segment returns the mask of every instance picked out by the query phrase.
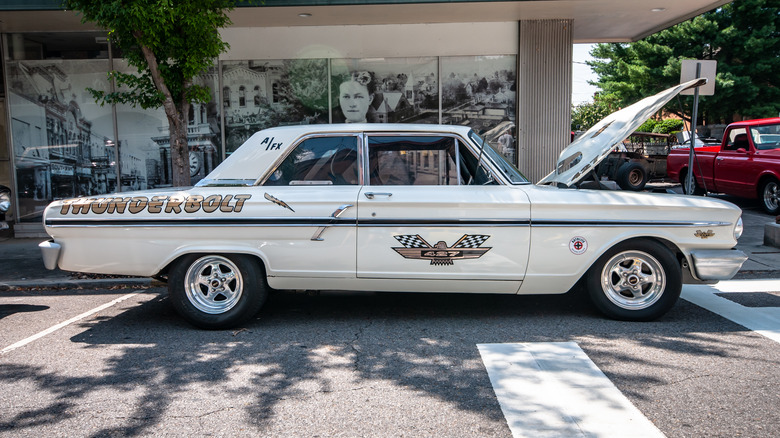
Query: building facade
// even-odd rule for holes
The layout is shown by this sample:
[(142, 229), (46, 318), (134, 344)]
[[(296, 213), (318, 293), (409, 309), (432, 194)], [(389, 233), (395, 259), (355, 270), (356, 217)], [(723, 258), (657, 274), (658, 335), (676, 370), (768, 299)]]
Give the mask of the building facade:
[[(535, 182), (551, 170), (559, 152), (568, 144), (571, 97), (571, 46), (574, 41), (631, 41), (726, 2), (695, 0), (684, 6), (661, 0), (663, 17), (653, 16), (645, 1), (558, 1), (554, 2), (430, 1), (425, 2), (268, 0), (261, 6), (236, 8), (232, 26), (221, 31), (230, 48), (198, 80), (212, 91), (209, 103), (192, 106), (189, 129), (190, 169), (193, 183), (201, 179), (257, 130), (280, 125), (348, 122), (342, 88), (357, 80), (368, 101), (362, 117), (376, 123), (440, 123), (472, 126)], [(110, 70), (133, 71), (110, 48), (105, 31), (80, 23), (77, 14), (62, 9), (57, 0), (0, 3), (3, 83), (0, 158), (0, 184), (11, 186), (14, 198), (11, 215), (17, 236), (40, 234), (42, 209), (54, 199), (171, 186), (170, 150), (167, 121), (162, 110), (144, 110), (127, 105), (99, 106), (88, 90), (112, 90), (107, 74)], [(609, 21), (610, 13), (633, 22), (634, 26)]]

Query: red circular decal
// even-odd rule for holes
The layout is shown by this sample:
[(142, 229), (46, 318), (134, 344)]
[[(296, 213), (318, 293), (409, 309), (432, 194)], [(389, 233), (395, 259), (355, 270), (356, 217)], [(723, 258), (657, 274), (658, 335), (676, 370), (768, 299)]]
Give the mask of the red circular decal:
[(577, 236), (577, 237), (572, 238), (569, 244), (569, 248), (572, 253), (576, 255), (580, 255), (586, 252), (588, 244), (586, 240), (582, 237)]

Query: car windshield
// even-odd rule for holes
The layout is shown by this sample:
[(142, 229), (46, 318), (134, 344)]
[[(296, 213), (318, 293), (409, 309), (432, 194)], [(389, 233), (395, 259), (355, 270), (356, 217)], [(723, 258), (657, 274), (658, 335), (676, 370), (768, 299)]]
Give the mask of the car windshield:
[(769, 125), (755, 126), (749, 128), (752, 136), (755, 147), (759, 150), (780, 149), (780, 124), (773, 124)]
[(525, 184), (529, 182), (527, 178), (512, 164), (506, 160), (503, 156), (494, 149), (478, 135), (474, 131), (470, 131), (469, 136), (479, 147), (483, 149), (483, 160), (487, 157), (505, 177), (509, 180), (511, 184)]

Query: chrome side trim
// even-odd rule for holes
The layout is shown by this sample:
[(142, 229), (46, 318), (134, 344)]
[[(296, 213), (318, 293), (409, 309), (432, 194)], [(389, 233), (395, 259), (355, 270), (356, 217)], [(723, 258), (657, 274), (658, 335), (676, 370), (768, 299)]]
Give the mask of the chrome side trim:
[(293, 218), (273, 217), (254, 217), (238, 218), (234, 217), (200, 218), (180, 218), (130, 219), (118, 218), (114, 219), (96, 218), (51, 218), (44, 221), (47, 227), (123, 227), (194, 226), (198, 227), (213, 226), (270, 226), (274, 227), (307, 226), (340, 226), (387, 227), (433, 226), (442, 227), (465, 226), (505, 227), (666, 227), (706, 227), (729, 226), (734, 224), (727, 222), (642, 221), (625, 220), (607, 221), (506, 219), (498, 218), (462, 219), (422, 219), (404, 218), (384, 219), (362, 218), (343, 218), (330, 216), (328, 217), (297, 217)]
[[(329, 225), (323, 225), (318, 228), (313, 235), (310, 240), (315, 241), (320, 241), (325, 240), (320, 237)], [(347, 209), (354, 206), (351, 204), (343, 204), (336, 209), (331, 215), (332, 218), (337, 218)]]
[(113, 219), (109, 220), (102, 218), (50, 218), (45, 221), (46, 227), (158, 227), (186, 226), (199, 227), (222, 226), (285, 227), (357, 226), (362, 227), (463, 227), (467, 226), (496, 227), (530, 227), (530, 220), (496, 219), (390, 219), (386, 220), (374, 219), (342, 218), (337, 216), (324, 217), (283, 218), (279, 217), (228, 218), (146, 219)]
[(572, 227), (576, 226), (599, 227), (703, 227), (730, 226), (734, 223), (718, 221), (697, 222), (679, 221), (655, 221), (651, 220), (647, 221), (625, 220), (595, 221), (597, 220), (546, 220), (532, 220), (531, 225), (534, 227)]

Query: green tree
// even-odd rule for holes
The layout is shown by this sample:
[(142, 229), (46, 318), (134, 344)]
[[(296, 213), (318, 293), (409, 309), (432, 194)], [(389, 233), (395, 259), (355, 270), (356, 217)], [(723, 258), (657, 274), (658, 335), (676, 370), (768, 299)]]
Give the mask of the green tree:
[[(701, 97), (699, 114), (709, 123), (727, 123), (737, 119), (776, 116), (780, 110), (780, 0), (736, 0), (721, 7), (630, 44), (614, 43), (596, 45), (591, 53), (595, 60), (588, 63), (599, 78), (595, 83), (606, 93), (617, 96), (623, 106), (679, 83), (682, 59), (718, 60), (715, 95)], [(681, 98), (667, 105), (667, 111), (689, 119), (691, 113), (692, 99)]]
[(284, 98), (291, 103), (299, 103), (302, 107), (300, 111), (302, 116), (318, 113), (322, 114), (328, 112), (328, 90), (327, 59), (297, 59), (285, 61), (285, 78), (283, 90)]
[(108, 31), (108, 37), (113, 46), (118, 47), (129, 65), (137, 68), (137, 75), (111, 71), (108, 76), (116, 81), (119, 91), (106, 93), (98, 90), (89, 90), (100, 104), (126, 103), (146, 109), (163, 107), (169, 123), (173, 186), (190, 185), (187, 133), (189, 110), (192, 103), (207, 103), (211, 97), (208, 88), (194, 83), (194, 78), (213, 64), (215, 59), (230, 46), (221, 39), (219, 29), (231, 24), (227, 15), (236, 2), (232, 0), (63, 0), (66, 8), (80, 12), (83, 22), (91, 22)]
[(619, 109), (619, 100), (617, 96), (610, 94), (600, 94), (594, 96), (594, 101), (580, 104), (572, 107), (571, 127), (572, 131), (585, 131), (602, 119)]

